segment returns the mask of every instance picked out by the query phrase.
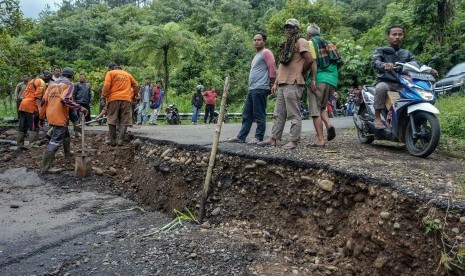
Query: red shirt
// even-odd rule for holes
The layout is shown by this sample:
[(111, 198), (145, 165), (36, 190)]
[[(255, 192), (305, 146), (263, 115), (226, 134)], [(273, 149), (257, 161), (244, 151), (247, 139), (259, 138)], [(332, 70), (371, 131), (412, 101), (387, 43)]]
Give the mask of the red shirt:
[(215, 104), (216, 99), (218, 96), (215, 91), (206, 91), (204, 94), (205, 99), (206, 103), (206, 104), (213, 105)]
[(154, 88), (154, 92), (152, 100), (155, 102), (157, 101), (160, 93), (160, 89), (161, 91), (160, 87), (155, 86)]

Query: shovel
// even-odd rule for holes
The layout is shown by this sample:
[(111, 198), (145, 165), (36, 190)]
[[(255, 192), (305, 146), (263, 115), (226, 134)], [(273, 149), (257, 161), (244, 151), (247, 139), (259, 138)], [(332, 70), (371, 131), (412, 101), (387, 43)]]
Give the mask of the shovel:
[(91, 158), (86, 156), (85, 153), (85, 141), (84, 126), (85, 118), (84, 113), (81, 118), (81, 129), (82, 143), (81, 156), (76, 156), (75, 163), (75, 177), (79, 179), (86, 177), (89, 177), (91, 174)]

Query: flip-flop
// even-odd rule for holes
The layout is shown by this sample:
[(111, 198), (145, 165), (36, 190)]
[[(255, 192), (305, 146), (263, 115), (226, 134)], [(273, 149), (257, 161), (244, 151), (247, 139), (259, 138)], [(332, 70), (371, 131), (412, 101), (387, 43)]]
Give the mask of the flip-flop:
[(245, 143), (245, 141), (241, 140), (237, 137), (235, 137), (228, 139), (227, 142), (234, 143)]
[(319, 145), (315, 143), (313, 143), (309, 145), (311, 146), (309, 147), (319, 147), (324, 148), (326, 144)]
[(334, 126), (330, 126), (327, 130), (327, 140), (329, 141), (333, 140), (336, 136), (336, 134)]
[(286, 150), (292, 150), (297, 148), (297, 146), (293, 145), (289, 145), (287, 144), (282, 147), (282, 148)]
[(255, 138), (250, 139), (247, 143), (247, 144), (252, 145), (260, 143), (261, 141), (254, 137)]
[(259, 146), (262, 147), (276, 147), (276, 145), (271, 144), (268, 142), (264, 141), (256, 144)]

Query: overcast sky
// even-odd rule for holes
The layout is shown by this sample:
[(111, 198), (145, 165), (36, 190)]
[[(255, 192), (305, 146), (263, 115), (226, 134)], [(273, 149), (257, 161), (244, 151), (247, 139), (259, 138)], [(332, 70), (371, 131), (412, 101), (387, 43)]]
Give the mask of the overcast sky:
[(37, 19), (40, 12), (44, 9), (46, 4), (49, 4), (52, 10), (56, 10), (55, 2), (62, 2), (58, 0), (20, 0), (20, 6), (23, 13), (25, 17), (29, 17), (32, 18)]

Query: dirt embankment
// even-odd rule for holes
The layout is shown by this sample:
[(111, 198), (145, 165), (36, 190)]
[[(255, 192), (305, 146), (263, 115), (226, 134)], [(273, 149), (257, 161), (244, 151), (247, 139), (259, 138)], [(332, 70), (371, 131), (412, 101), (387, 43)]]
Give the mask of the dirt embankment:
[[(312, 275), (331, 274), (340, 275), (416, 275), (445, 274), (446, 270), (440, 263), (442, 253), (449, 254), (448, 265), (458, 262), (457, 251), (465, 249), (464, 238), (465, 220), (459, 209), (448, 210), (439, 209), (428, 203), (420, 193), (405, 193), (402, 185), (391, 185), (385, 180), (393, 171), (388, 172), (380, 186), (376, 182), (376, 175), (363, 176), (360, 168), (342, 169), (350, 164), (341, 157), (326, 160), (335, 166), (303, 160), (298, 155), (280, 150), (259, 149), (227, 146), (217, 157), (212, 188), (206, 207), (206, 224), (201, 228), (190, 228), (192, 232), (184, 237), (200, 244), (179, 245), (179, 250), (189, 250), (188, 258), (199, 258), (201, 253), (196, 249), (208, 245), (209, 250), (222, 252), (216, 234), (242, 241), (232, 248), (239, 251), (241, 258), (229, 258), (221, 269), (239, 274), (281, 275), (285, 272)], [(105, 138), (101, 135), (92, 135), (87, 144), (96, 150), (93, 162), (96, 185), (109, 188), (155, 209), (170, 213), (174, 209), (182, 210), (186, 208), (197, 214), (209, 153), (205, 148), (152, 142), (148, 139), (134, 141), (124, 147), (113, 148), (101, 145)], [(5, 167), (15, 164), (37, 169), (40, 162), (40, 149), (17, 153), (2, 146), (2, 152), (9, 155), (0, 166)], [(72, 169), (73, 163), (58, 154), (56, 165)], [(330, 150), (313, 152), (324, 156), (340, 150), (336, 146)], [(247, 269), (232, 264), (245, 262)], [(183, 237), (169, 236), (172, 242)], [(355, 159), (355, 151), (346, 155)], [(204, 263), (208, 264), (209, 259), (205, 255)], [(422, 165), (416, 162), (417, 169)]]

